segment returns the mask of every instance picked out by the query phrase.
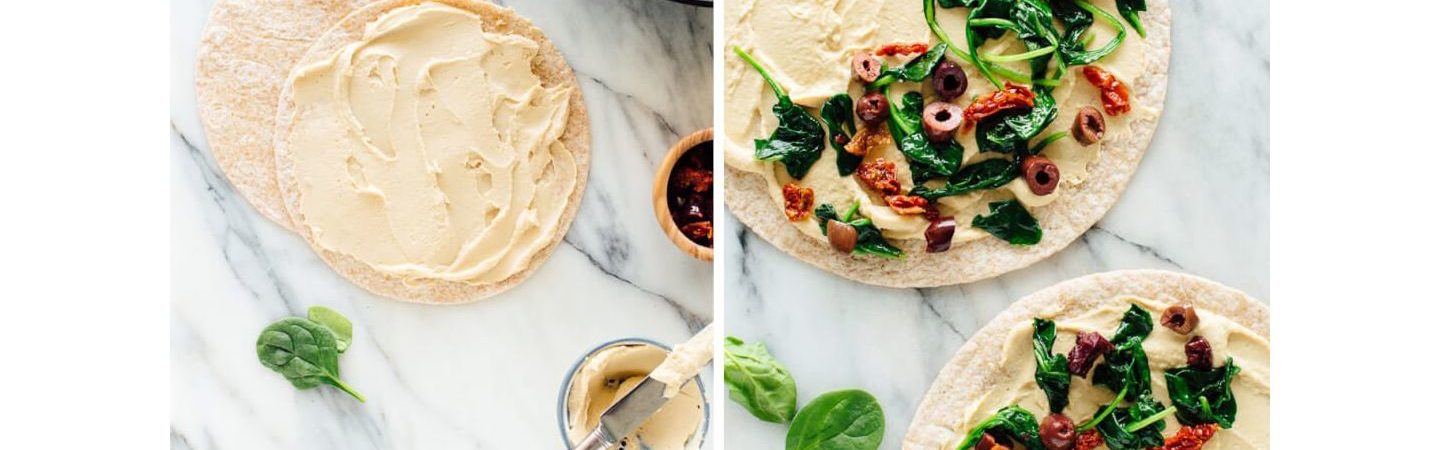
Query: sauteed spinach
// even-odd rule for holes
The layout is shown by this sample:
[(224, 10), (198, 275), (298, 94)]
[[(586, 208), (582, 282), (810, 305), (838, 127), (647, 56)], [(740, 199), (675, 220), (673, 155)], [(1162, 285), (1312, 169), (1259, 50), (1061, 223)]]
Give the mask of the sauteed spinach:
[(984, 433), (990, 433), (1008, 438), (1023, 445), (1028, 449), (1042, 449), (1046, 448), (1040, 438), (1039, 425), (1034, 415), (1018, 405), (1010, 405), (1000, 410), (994, 415), (970, 431), (966, 436), (965, 440), (958, 446), (956, 450), (965, 450), (975, 447)]
[(1233, 358), (1228, 358), (1223, 366), (1212, 368), (1200, 368), (1184, 367), (1167, 369), (1164, 374), (1171, 401), (1179, 411), (1177, 418), (1183, 425), (1194, 425), (1210, 423), (1217, 423), (1222, 428), (1229, 429), (1233, 425), (1238, 407), (1231, 388), (1231, 382), (1234, 376), (1240, 372), (1240, 368), (1234, 364)]
[(784, 164), (790, 176), (797, 179), (803, 178), (815, 161), (819, 159), (824, 145), (824, 133), (819, 122), (800, 106), (793, 103), (787, 94), (761, 65), (740, 47), (736, 46), (733, 51), (742, 59), (758, 71), (777, 96), (778, 102), (772, 109), (779, 122), (777, 128), (768, 139), (759, 139), (755, 141), (757, 159), (770, 161), (779, 160)]
[(856, 133), (856, 128), (853, 112), (854, 108), (852, 98), (847, 94), (841, 93), (833, 96), (823, 104), (820, 113), (829, 131), (829, 138), (830, 144), (837, 156), (836, 164), (840, 176), (848, 176), (855, 172), (864, 157), (848, 153), (844, 148)]
[[(905, 94), (900, 102), (889, 101), (890, 115), (887, 121), (887, 126), (899, 149), (910, 160), (912, 179), (916, 184), (934, 178), (948, 177), (958, 172), (963, 154), (963, 148), (952, 141), (937, 143), (929, 142), (922, 129), (923, 95), (919, 92), (912, 91)], [(881, 90), (889, 98), (888, 86)]]
[(964, 166), (941, 187), (932, 189), (923, 185), (918, 185), (910, 191), (910, 195), (917, 195), (932, 201), (942, 197), (957, 195), (980, 190), (997, 188), (1006, 184), (1020, 175), (1020, 167), (1015, 158), (996, 158)]
[(999, 238), (1008, 242), (1013, 245), (1032, 245), (1037, 243), (1041, 240), (1043, 233), (1034, 217), (1029, 214), (1017, 199), (989, 203), (990, 215), (977, 215), (972, 220), (971, 225), (982, 229)]
[(850, 225), (856, 229), (858, 235), (855, 247), (850, 252), (854, 255), (870, 255), (893, 259), (903, 257), (904, 252), (886, 241), (878, 228), (868, 219), (857, 215), (860, 203), (857, 199), (842, 217), (830, 204), (823, 204), (814, 210), (814, 215), (818, 220), (822, 235), (828, 235), (827, 225), (829, 220), (837, 220)]
[(1068, 404), (1068, 399), (1071, 377), (1067, 367), (1068, 360), (1065, 355), (1052, 353), (1054, 342), (1056, 338), (1056, 327), (1054, 322), (1050, 320), (1035, 318), (1033, 322), (1033, 350), (1036, 360), (1035, 378), (1037, 384), (1047, 397), (1050, 413), (1061, 413)]

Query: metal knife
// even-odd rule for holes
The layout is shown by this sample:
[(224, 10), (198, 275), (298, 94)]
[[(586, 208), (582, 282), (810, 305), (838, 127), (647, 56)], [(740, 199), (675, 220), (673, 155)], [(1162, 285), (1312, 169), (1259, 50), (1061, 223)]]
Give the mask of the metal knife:
[(668, 399), (664, 397), (665, 384), (647, 376), (640, 384), (602, 414), (599, 426), (576, 445), (573, 450), (605, 450), (615, 445), (655, 413)]

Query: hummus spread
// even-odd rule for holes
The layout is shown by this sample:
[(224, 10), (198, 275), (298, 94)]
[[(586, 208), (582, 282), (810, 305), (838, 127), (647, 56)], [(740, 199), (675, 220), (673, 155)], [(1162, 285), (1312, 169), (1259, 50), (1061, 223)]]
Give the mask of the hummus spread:
[[(849, 63), (855, 52), (872, 52), (884, 44), (926, 42), (933, 46), (940, 42), (931, 33), (924, 18), (923, 3), (916, 0), (834, 0), (791, 2), (736, 0), (726, 6), (727, 47), (740, 46), (761, 63), (797, 104), (807, 107), (817, 118), (820, 105), (832, 95), (846, 91), (857, 101), (864, 93), (862, 85), (853, 78)], [(883, 198), (854, 177), (838, 175), (835, 152), (827, 143), (821, 157), (801, 180), (792, 179), (778, 161), (756, 161), (754, 139), (765, 138), (778, 126), (771, 109), (778, 100), (753, 68), (730, 52), (726, 52), (725, 160), (728, 167), (763, 176), (777, 208), (784, 209), (783, 185), (794, 182), (814, 190), (816, 206), (828, 203), (841, 210), (857, 199), (861, 202), (860, 213), (874, 222), (888, 239), (922, 239), (929, 222), (921, 215), (900, 215), (888, 207)], [(988, 213), (988, 203), (1016, 198), (1030, 209), (1052, 203), (1067, 187), (1084, 182), (1089, 164), (1096, 160), (1105, 143), (1084, 148), (1072, 139), (1063, 139), (1046, 147), (1042, 153), (1056, 164), (1061, 174), (1061, 189), (1046, 196), (1034, 195), (1021, 177), (1000, 188), (943, 198), (937, 202), (942, 215), (955, 215), (957, 228), (951, 242), (956, 244), (988, 236), (985, 231), (968, 226), (975, 215)], [(1052, 93), (1059, 108), (1057, 119), (1038, 136), (1068, 130), (1080, 106), (1101, 106), (1099, 93), (1073, 66)], [(1117, 50), (1096, 63), (1130, 86), (1143, 69), (1144, 53), (1138, 37), (1131, 31)], [(897, 175), (905, 192), (914, 187), (906, 158), (892, 142), (870, 151), (865, 162), (880, 158), (897, 163)], [(968, 8), (936, 8), (937, 23), (962, 46)], [(996, 90), (975, 68), (951, 56), (946, 57), (962, 66), (970, 80), (967, 92), (953, 101), (963, 107), (977, 96), (985, 96)], [(1159, 114), (1139, 107), (1121, 116), (1108, 116), (1104, 141), (1123, 140), (1134, 117)], [(1008, 155), (979, 152), (974, 130), (956, 132), (956, 140), (964, 149), (963, 165)], [(987, 41), (978, 51), (983, 54), (1012, 54), (1025, 52), (1024, 46), (1011, 32), (1004, 37)], [(908, 91), (921, 91), (929, 102), (936, 99), (926, 83), (897, 83), (891, 86), (891, 102), (897, 101)], [(1108, 43), (1118, 32), (1099, 19), (1090, 29), (1092, 49)], [(793, 222), (794, 226), (817, 240), (826, 240), (812, 221)], [(1092, 2), (1109, 12), (1116, 11), (1115, 0), (1099, 0)], [(1021, 73), (1030, 74), (1027, 61), (1004, 64)], [(917, 55), (883, 59), (893, 66)], [(939, 180), (929, 182), (934, 188), (943, 185)]]
[[(1181, 335), (1159, 325), (1157, 320), (1156, 327), (1144, 341), (1143, 346), (1149, 361), (1154, 398), (1167, 405), (1171, 405), (1163, 370), (1187, 365), (1184, 346), (1191, 335), (1203, 336), (1211, 344), (1215, 365), (1223, 364), (1226, 357), (1232, 357), (1241, 370), (1232, 381), (1231, 388), (1238, 406), (1233, 428), (1219, 430), (1205, 447), (1221, 449), (1269, 449), (1270, 386), (1269, 381), (1269, 343), (1267, 339), (1223, 316), (1197, 308), (1198, 326), (1188, 335)], [(1032, 342), (1033, 326), (1028, 321), (1012, 330), (1004, 344), (1001, 369), (1009, 382), (997, 385), (977, 403), (963, 410), (963, 420), (958, 429), (967, 432), (1005, 406), (1018, 405), (1042, 418), (1048, 411), (1047, 399), (1036, 383), (1033, 375), (1036, 365)], [(1125, 303), (1095, 309), (1075, 318), (1056, 321), (1057, 336), (1053, 352), (1068, 355), (1078, 332), (1097, 331), (1108, 338), (1117, 327), (1129, 304), (1137, 304), (1151, 313), (1154, 319), (1169, 305), (1147, 299), (1127, 298)], [(1069, 404), (1063, 412), (1078, 424), (1090, 418), (1098, 408), (1114, 399), (1116, 394), (1105, 388), (1092, 385), (1089, 378), (1074, 377), (1070, 387)], [(1166, 419), (1165, 436), (1170, 436), (1181, 426), (1173, 415)], [(958, 440), (946, 448), (952, 448), (959, 444)]]
[(479, 285), (499, 282), (525, 269), (537, 252), (553, 241), (578, 176), (573, 154), (560, 140), (569, 114), (571, 88), (546, 87), (531, 70), (540, 47), (524, 36), (488, 32), (477, 15), (451, 6), (427, 3), (393, 9), (368, 25), (361, 40), (343, 47), (325, 60), (297, 68), (291, 79), (297, 113), (293, 131), (285, 138), (292, 147), (299, 194), (297, 217), (319, 247), (359, 259), (379, 272), (409, 280), (432, 279)]
[[(568, 438), (572, 444), (578, 442), (598, 426), (603, 412), (638, 385), (667, 358), (667, 351), (659, 346), (641, 343), (625, 343), (607, 347), (589, 356), (573, 374), (565, 403)], [(702, 395), (697, 384), (688, 378), (685, 384), (652, 416), (631, 435), (624, 438), (629, 444), (628, 448), (638, 448), (640, 443), (654, 450), (668, 450), (695, 449), (699, 447), (704, 416)]]
[(712, 360), (714, 347), (712, 327), (707, 326), (686, 342), (676, 346), (662, 363), (649, 376), (668, 385), (664, 396), (672, 397), (693, 378)]

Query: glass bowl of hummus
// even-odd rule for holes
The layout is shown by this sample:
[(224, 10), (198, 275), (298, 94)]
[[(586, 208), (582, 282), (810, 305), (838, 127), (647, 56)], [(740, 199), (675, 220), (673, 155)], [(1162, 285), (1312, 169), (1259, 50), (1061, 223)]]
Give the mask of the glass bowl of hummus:
[[(601, 344), (587, 352), (573, 364), (564, 377), (558, 399), (557, 414), (561, 437), (569, 450), (599, 424), (600, 415), (612, 404), (637, 385), (669, 355), (670, 347), (644, 338), (622, 338)], [(710, 417), (710, 408), (700, 376), (696, 376), (633, 433), (623, 439), (615, 448), (623, 450), (698, 450), (705, 437)]]

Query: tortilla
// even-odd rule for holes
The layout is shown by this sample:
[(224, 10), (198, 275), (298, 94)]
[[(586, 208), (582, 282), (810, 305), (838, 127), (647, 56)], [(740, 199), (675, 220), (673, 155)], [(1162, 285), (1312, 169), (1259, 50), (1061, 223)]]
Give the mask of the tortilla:
[(846, 278), (869, 284), (892, 287), (931, 287), (978, 281), (1026, 267), (1061, 250), (1098, 222), (1119, 197), (1139, 163), (1154, 134), (1163, 111), (1171, 49), (1170, 33), (1171, 17), (1168, 1), (1151, 1), (1147, 12), (1140, 14), (1149, 36), (1143, 41), (1145, 70), (1130, 85), (1132, 105), (1156, 111), (1151, 117), (1136, 117), (1130, 123), (1129, 139), (1103, 142), (1099, 156), (1089, 167), (1088, 179), (1077, 185), (1062, 184), (1055, 194), (1063, 196), (1049, 204), (1032, 210), (1044, 233), (1043, 239), (1034, 246), (1013, 246), (997, 238), (989, 237), (956, 245), (944, 253), (925, 253), (925, 241), (915, 239), (893, 242), (907, 254), (903, 259), (896, 260), (873, 257), (854, 257), (836, 252), (825, 243), (800, 232), (771, 200), (763, 176), (726, 167), (726, 205), (735, 216), (755, 233), (780, 249), (803, 261)]
[(969, 339), (939, 373), (920, 405), (902, 444), (902, 449), (939, 450), (969, 431), (952, 428), (961, 422), (964, 407), (974, 403), (1008, 376), (1000, 370), (999, 352), (1013, 328), (1030, 322), (1035, 316), (1060, 320), (1078, 315), (1104, 304), (1124, 302), (1124, 294), (1168, 302), (1189, 301), (1198, 308), (1227, 318), (1269, 340), (1269, 308), (1240, 291), (1194, 276), (1158, 270), (1136, 270), (1096, 274), (1066, 281), (1028, 296), (1014, 303)]
[[(577, 179), (552, 241), (536, 253), (525, 269), (497, 283), (478, 285), (430, 279), (411, 281), (377, 271), (369, 265), (351, 256), (329, 251), (317, 245), (306, 227), (296, 227), (297, 231), (326, 262), (347, 279), (376, 294), (409, 302), (435, 304), (465, 303), (495, 295), (517, 285), (533, 273), (549, 256), (563, 238), (576, 214), (588, 175), (590, 156), (589, 119), (578, 84), (570, 67), (551, 41), (529, 21), (506, 8), (475, 0), (431, 0), (478, 14), (488, 31), (524, 36), (540, 44), (539, 52), (531, 68), (545, 86), (572, 86), (571, 105), (565, 132), (560, 139), (574, 153)], [(361, 39), (367, 25), (392, 9), (424, 3), (420, 0), (381, 0), (354, 11), (321, 36), (297, 64), (303, 66), (331, 57), (339, 48)], [(283, 83), (274, 137), (276, 175), (284, 203), (293, 224), (305, 223), (296, 215), (299, 205), (299, 191), (291, 149), (285, 139), (294, 124), (295, 104), (289, 83)]]
[(219, 0), (213, 5), (197, 54), (196, 89), (199, 114), (213, 157), (231, 184), (261, 215), (287, 228), (293, 228), (276, 182), (272, 132), (281, 89), (292, 68), (318, 37), (347, 14), (371, 0)]

